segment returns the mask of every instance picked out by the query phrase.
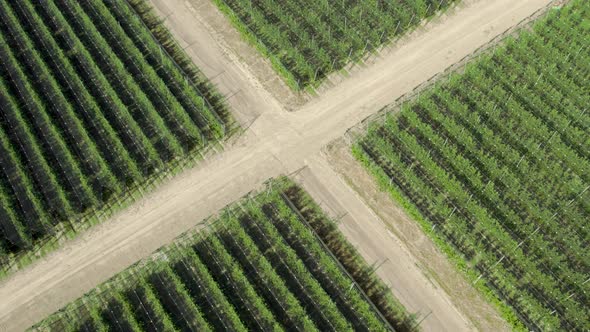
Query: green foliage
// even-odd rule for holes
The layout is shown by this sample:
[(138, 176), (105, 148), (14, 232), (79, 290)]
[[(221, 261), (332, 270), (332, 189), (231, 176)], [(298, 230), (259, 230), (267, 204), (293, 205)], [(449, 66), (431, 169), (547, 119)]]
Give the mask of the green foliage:
[[(359, 330), (382, 331), (389, 330), (392, 306), (396, 306), (398, 320), (406, 317), (388, 289), (382, 285), (371, 269), (335, 229), (331, 228), (330, 235), (341, 248), (336, 259), (320, 237), (305, 219), (311, 217), (315, 225), (334, 226), (303, 191), (286, 178), (269, 183), (267, 191), (244, 199), (222, 211), (215, 221), (208, 221), (210, 229), (190, 231), (144, 261), (138, 263), (33, 327), (34, 330), (56, 331), (71, 323), (75, 326), (100, 323), (110, 330), (125, 324), (129, 329), (150, 330), (252, 330), (279, 331), (295, 329), (306, 331), (344, 331)], [(413, 329), (402, 322), (392, 322), (400, 331)], [(81, 314), (82, 303), (90, 314)], [(373, 304), (373, 299), (381, 299)]]
[(361, 61), (366, 54), (377, 50), (384, 44), (414, 28), (423, 20), (446, 8), (455, 1), (423, 0), (401, 1), (355, 0), (351, 1), (329, 0), (282, 1), (272, 0), (259, 1), (241, 0), (214, 0), (214, 2), (248, 42), (255, 46), (264, 56), (268, 57), (273, 67), (285, 80), (292, 89), (299, 90), (316, 87), (323, 81), (328, 74), (341, 69), (351, 62)]
[(398, 115), (387, 115), (383, 123), (370, 125), (367, 134), (354, 145), (353, 153), (377, 178), (381, 187), (391, 193), (470, 277), (475, 285), (497, 304), (508, 321), (517, 329), (548, 330), (587, 330), (590, 326), (589, 293), (590, 250), (587, 244), (590, 238), (586, 225), (590, 215), (588, 202), (590, 198), (590, 117), (586, 111), (590, 106), (587, 92), (590, 87), (587, 49), (590, 18), (590, 4), (582, 1), (574, 1), (562, 9), (552, 11), (529, 31), (525, 31), (467, 66), (463, 74), (454, 76), (404, 105)]
[(2, 206), (1, 213), (0, 259), (2, 263), (14, 262), (54, 240), (53, 235), (61, 235), (88, 227), (75, 222), (82, 219), (88, 220), (111, 209), (112, 204), (123, 199), (138, 188), (147, 187), (163, 173), (173, 170), (186, 161), (200, 156), (202, 151), (227, 135), (232, 121), (222, 98), (177, 45), (168, 31), (158, 22), (154, 23), (154, 16), (143, 0), (127, 1), (91, 1), (55, 0), (38, 2), (0, 0), (0, 138), (3, 168), (0, 177)]

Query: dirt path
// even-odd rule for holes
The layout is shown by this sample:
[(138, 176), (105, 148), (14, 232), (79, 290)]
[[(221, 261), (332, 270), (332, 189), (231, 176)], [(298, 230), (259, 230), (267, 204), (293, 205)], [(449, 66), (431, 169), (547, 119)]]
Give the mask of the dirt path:
[[(198, 10), (205, 0), (151, 0), (162, 14), (167, 15), (166, 23), (185, 46), (195, 61), (229, 98), (230, 103), (242, 124), (252, 124), (246, 134), (223, 152), (176, 177), (112, 219), (79, 236), (43, 259), (14, 274), (0, 283), (0, 331), (16, 331), (23, 330), (161, 246), (166, 244), (199, 221), (255, 188), (268, 178), (297, 170), (316, 158), (324, 145), (340, 136), (359, 121), (410, 90), (415, 86), (469, 54), (495, 36), (547, 4), (551, 0), (490, 0), (470, 1), (454, 14), (432, 23), (422, 32), (403, 42), (403, 47), (392, 48), (370, 66), (355, 73), (296, 112), (286, 112), (278, 101), (266, 91), (251, 68), (241, 64), (219, 36), (212, 34)], [(467, 330), (473, 327), (455, 310), (430, 307), (428, 297), (423, 298), (421, 308), (430, 308), (441, 325), (432, 327), (436, 330), (446, 329)], [(445, 292), (432, 292), (434, 296), (452, 306)], [(351, 240), (370, 248), (355, 232), (349, 232)], [(386, 248), (390, 255), (403, 257), (407, 253), (394, 248)], [(400, 289), (421, 289), (422, 283), (412, 284), (410, 279), (408, 286), (394, 286)], [(397, 276), (391, 275), (389, 280), (396, 280)]]
[[(351, 154), (349, 145), (341, 138), (324, 149), (328, 163), (332, 168), (323, 173), (336, 172), (350, 191), (354, 192), (370, 210), (378, 216), (379, 223), (369, 223), (371, 227), (367, 229), (364, 222), (361, 229), (354, 222), (350, 228), (347, 223), (343, 223), (344, 229), (357, 227), (363, 233), (369, 233), (368, 239), (378, 239), (385, 236), (395, 240), (386, 248), (398, 246), (403, 250), (390, 251), (374, 245), (376, 258), (371, 257), (366, 259), (389, 259), (383, 266), (396, 265), (406, 264), (408, 260), (419, 268), (422, 279), (416, 277), (416, 280), (424, 280), (435, 289), (434, 293), (441, 292), (446, 293), (456, 308), (473, 323), (479, 331), (506, 331), (510, 330), (506, 322), (498, 316), (496, 312), (481, 295), (463, 276), (422, 230), (420, 226), (405, 213), (404, 209), (393, 202), (389, 194), (380, 190), (373, 178)], [(394, 293), (409, 310), (424, 312), (423, 306), (426, 302), (433, 313), (425, 319), (422, 325), (426, 328), (432, 323), (432, 315), (436, 317), (450, 308), (437, 308), (438, 298), (425, 302), (420, 297), (425, 295), (418, 291), (411, 290), (408, 295), (406, 289), (398, 290), (409, 283), (390, 281)], [(398, 252), (406, 252), (410, 258), (406, 259), (403, 255), (396, 255)], [(331, 184), (329, 188), (333, 191), (336, 185)], [(355, 236), (352, 232), (349, 236), (354, 241)], [(388, 281), (389, 273), (382, 277)], [(343, 201), (339, 195), (338, 200)], [(347, 202), (345, 206), (352, 204)]]
[[(373, 213), (371, 209), (360, 200), (356, 194), (332, 169), (328, 160), (319, 154), (309, 160), (308, 167), (302, 170), (295, 178), (326, 211), (334, 217), (339, 217), (339, 228), (370, 264), (375, 263), (379, 264), (378, 274), (391, 288), (394, 294), (408, 311), (419, 315), (418, 319), (424, 331), (462, 331), (466, 329), (475, 330), (473, 324), (462, 314), (458, 310), (446, 295), (445, 291), (426, 277), (418, 267), (418, 263), (404, 243), (391, 233), (378, 216)], [(497, 328), (487, 330), (502, 331)], [(445, 259), (443, 255), (439, 258)]]

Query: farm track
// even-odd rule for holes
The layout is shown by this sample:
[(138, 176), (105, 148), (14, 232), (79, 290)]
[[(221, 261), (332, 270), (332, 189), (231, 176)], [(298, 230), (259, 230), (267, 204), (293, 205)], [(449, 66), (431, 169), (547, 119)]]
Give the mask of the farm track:
[[(166, 23), (183, 45), (194, 44), (186, 50), (203, 72), (215, 82), (223, 94), (230, 95), (229, 102), (243, 124), (251, 124), (246, 132), (222, 152), (209, 158), (195, 168), (187, 170), (108, 221), (92, 229), (36, 263), (0, 282), (0, 331), (16, 331), (24, 329), (48, 315), (171, 240), (194, 225), (195, 221), (205, 218), (258, 186), (268, 178), (295, 171), (306, 165), (322, 163), (321, 149), (329, 142), (342, 136), (346, 130), (427, 79), (456, 62), (524, 18), (551, 2), (547, 0), (514, 1), (510, 0), (468, 1), (451, 15), (430, 23), (422, 33), (417, 33), (377, 59), (368, 67), (355, 71), (351, 76), (294, 112), (285, 112), (280, 102), (264, 89), (247, 67), (209, 30), (199, 11), (202, 6), (211, 6), (204, 0), (151, 0), (163, 16), (168, 15)], [(424, 311), (429, 307), (433, 312), (421, 323), (425, 330), (468, 330), (474, 327), (451, 303), (460, 299), (450, 299), (443, 290), (433, 288), (431, 292), (416, 292), (411, 302), (401, 300), (412, 311)], [(423, 283), (380, 272), (381, 277), (395, 289), (408, 290), (422, 288)], [(400, 241), (392, 241), (392, 247), (381, 247), (380, 257), (386, 257), (391, 261), (407, 261), (407, 252)], [(334, 176), (330, 167), (310, 167), (317, 179)], [(363, 247), (365, 242), (359, 233), (347, 232), (348, 237)], [(342, 219), (346, 223), (353, 223), (364, 215), (350, 213), (356, 217)], [(385, 233), (385, 228), (373, 227), (367, 229), (377, 235)], [(413, 264), (407, 268), (419, 275), (421, 270)]]

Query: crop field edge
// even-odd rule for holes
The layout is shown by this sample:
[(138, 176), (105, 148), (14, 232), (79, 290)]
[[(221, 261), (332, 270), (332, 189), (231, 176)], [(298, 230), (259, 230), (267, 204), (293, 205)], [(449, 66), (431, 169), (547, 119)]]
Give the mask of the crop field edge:
[[(334, 257), (344, 270), (355, 283), (359, 285), (365, 294), (367, 293), (365, 283), (361, 284), (348, 270), (355, 266), (360, 267), (361, 270), (368, 268), (373, 269), (376, 263), (369, 264), (338, 228), (336, 221), (332, 220), (303, 187), (287, 177), (282, 177), (277, 181), (284, 181), (282, 185), (290, 188), (286, 190), (296, 191), (290, 196), (287, 194), (283, 194), (290, 203), (305, 225), (310, 228), (319, 240), (325, 247), (328, 253)], [(413, 325), (418, 318), (415, 314), (408, 312), (406, 308), (400, 303), (390, 291), (388, 290), (385, 302), (392, 306), (390, 314), (398, 316), (398, 321), (403, 322), (408, 325)], [(352, 259), (351, 266), (347, 266), (341, 257), (336, 253), (339, 251), (331, 247), (320, 234), (320, 229), (324, 229), (329, 234), (336, 235), (335, 241), (336, 243), (335, 247), (344, 247)], [(385, 289), (389, 288), (381, 279), (372, 272), (366, 281), (366, 285), (374, 282), (378, 284), (378, 287)], [(319, 226), (313, 226), (309, 221), (313, 219), (319, 220)], [(370, 303), (376, 305), (372, 298)], [(383, 313), (382, 309), (378, 309), (380, 313)], [(303, 211), (309, 210), (308, 214)]]
[[(365, 301), (371, 306), (372, 310), (393, 328), (391, 319), (395, 318), (400, 326), (410, 331), (419, 331), (418, 317), (411, 313), (400, 303), (380, 277), (375, 274), (375, 265), (365, 261), (358, 251), (346, 238), (337, 227), (337, 223), (331, 219), (302, 186), (286, 175), (282, 175), (268, 180), (259, 188), (249, 192), (237, 200), (230, 203), (219, 211), (198, 222), (188, 230), (175, 238), (170, 242), (153, 251), (146, 257), (134, 263), (93, 288), (81, 296), (69, 302), (61, 308), (45, 317), (27, 329), (27, 331), (43, 331), (60, 319), (60, 315), (75, 311), (81, 307), (86, 306), (87, 299), (100, 298), (107, 292), (123, 290), (127, 282), (139, 278), (144, 267), (177, 255), (174, 251), (177, 246), (184, 246), (204, 232), (215, 232), (216, 222), (223, 222), (222, 218), (224, 214), (235, 210), (240, 211), (246, 202), (255, 202), (258, 195), (263, 195), (265, 191), (276, 191), (297, 216), (302, 225), (310, 231), (324, 250), (335, 262), (339, 266), (344, 277), (350, 279), (363, 296)], [(324, 236), (332, 236), (332, 242), (344, 249), (336, 252), (326, 243), (324, 237), (318, 233), (318, 227), (328, 232)], [(363, 280), (354, 277), (349, 267), (357, 268)], [(366, 287), (370, 287), (376, 291), (373, 298), (367, 294)], [(350, 255), (347, 264), (341, 260), (345, 255)], [(316, 223), (317, 227), (310, 223), (311, 217)], [(381, 299), (381, 304), (376, 303), (374, 298)]]
[[(165, 20), (161, 18), (157, 15), (153, 5), (146, 0), (124, 0), (137, 15), (150, 33), (153, 39), (157, 41), (186, 77), (194, 85), (198, 87), (202, 85), (208, 91), (212, 94), (213, 101), (219, 109), (214, 112), (224, 126), (225, 135), (223, 139), (227, 139), (238, 131), (240, 127), (236, 120), (233, 116), (226, 101), (226, 97), (220, 93), (216, 85), (201, 71), (183, 48), (182, 48), (173, 34), (164, 24)], [(215, 111), (216, 107), (210, 107)], [(158, 30), (158, 34), (153, 32)], [(223, 113), (218, 114), (219, 110)]]
[[(505, 42), (510, 38), (517, 38), (520, 32), (531, 27), (537, 20), (541, 19), (556, 7), (553, 3), (549, 3), (496, 36), (486, 43), (480, 46), (475, 50), (464, 57), (428, 79), (418, 84), (410, 91), (400, 96), (392, 102), (384, 106), (373, 114), (369, 115), (347, 130), (343, 136), (349, 143), (356, 141), (359, 137), (363, 136), (362, 132), (366, 132), (368, 124), (383, 120), (385, 116), (398, 112), (403, 104), (417, 99), (422, 92), (432, 88), (444, 81), (449, 79), (451, 75), (461, 73), (465, 70), (466, 66), (475, 61), (481, 56), (486, 54)], [(572, 0), (565, 0), (566, 3)]]
[(330, 75), (337, 73), (346, 74), (348, 66), (352, 66), (356, 64), (362, 64), (366, 58), (372, 54), (377, 55), (385, 48), (395, 45), (398, 41), (406, 37), (422, 27), (426, 24), (452, 10), (459, 6), (461, 2), (453, 2), (450, 6), (438, 10), (432, 15), (425, 17), (415, 24), (410, 24), (409, 29), (398, 35), (394, 36), (384, 43), (378, 46), (373, 50), (364, 52), (363, 56), (358, 60), (350, 60), (347, 65), (340, 69), (335, 70), (330, 73), (324, 78), (313, 84), (305, 85), (300, 85), (293, 75), (256, 35), (249, 27), (245, 25), (224, 0), (211, 0), (217, 8), (236, 30), (245, 42), (252, 47), (265, 59), (269, 61), (274, 72), (291, 90), (292, 92), (299, 93), (305, 92), (311, 95), (317, 95), (316, 89), (323, 85), (328, 79)]
[(418, 85), (411, 91), (401, 96), (374, 114), (370, 115), (348, 130), (344, 136), (345, 142), (356, 161), (360, 163), (365, 171), (369, 173), (381, 191), (386, 192), (395, 203), (399, 205), (410, 218), (417, 222), (424, 233), (430, 238), (449, 260), (456, 269), (461, 272), (478, 292), (497, 309), (501, 316), (514, 330), (523, 332), (528, 330), (519, 318), (515, 310), (506, 303), (488, 286), (483, 282), (477, 282), (479, 276), (474, 270), (470, 269), (462, 254), (438, 234), (434, 232), (432, 226), (399, 187), (390, 185), (382, 169), (371, 163), (360, 150), (357, 143), (369, 126), (384, 121), (385, 117), (390, 116), (397, 117), (403, 104), (417, 100), (421, 93), (430, 89), (447, 80), (454, 74), (462, 72), (466, 66), (476, 61), (479, 57), (488, 53), (511, 38), (517, 39), (520, 32), (532, 26), (535, 22), (548, 14), (551, 10), (555, 10), (555, 4), (549, 3), (515, 25), (451, 66)]
[(356, 144), (352, 146), (352, 154), (358, 162), (362, 164), (364, 169), (371, 174), (373, 179), (377, 184), (380, 190), (388, 193), (390, 197), (410, 218), (418, 223), (422, 231), (436, 244), (437, 248), (441, 250), (451, 263), (455, 267), (463, 274), (474, 288), (490, 303), (498, 310), (501, 315), (515, 331), (528, 331), (519, 319), (517, 313), (508, 305), (503, 301), (483, 282), (477, 283), (478, 275), (474, 270), (467, 268), (467, 263), (462, 255), (440, 235), (435, 232), (432, 227), (422, 214), (404, 193), (396, 186), (389, 186), (389, 181), (385, 179), (383, 170), (372, 164), (359, 150)]
[(85, 232), (102, 223), (149, 195), (152, 191), (182, 172), (198, 165), (209, 156), (217, 154), (224, 146), (219, 142), (211, 143), (203, 150), (194, 152), (173, 160), (168, 164), (166, 169), (160, 171), (147, 178), (141, 183), (132, 187), (128, 187), (129, 190), (120, 195), (114, 196), (101, 207), (93, 209), (78, 217), (62, 221), (54, 228), (55, 234), (49, 234), (37, 242), (31, 249), (7, 255), (0, 264), (0, 281), (11, 276), (27, 266), (32, 264), (62, 247), (61, 242), (73, 240)]
[(557, 5), (552, 2), (540, 9), (511, 28), (505, 31), (461, 60), (427, 80), (375, 113), (367, 117), (346, 132), (344, 142), (355, 159), (371, 177), (381, 191), (385, 193), (413, 220), (417, 222), (424, 233), (428, 236), (453, 264), (468, 280), (475, 289), (490, 303), (495, 307), (515, 331), (528, 331), (519, 314), (490, 287), (481, 279), (482, 275), (470, 267), (463, 254), (439, 234), (434, 232), (433, 224), (428, 221), (397, 184), (391, 183), (384, 171), (367, 158), (366, 154), (362, 152), (359, 143), (370, 127), (380, 127), (386, 118), (394, 119), (400, 116), (401, 107), (405, 104), (410, 104), (419, 98), (423, 93), (434, 89), (441, 84), (443, 84), (456, 74), (461, 75), (467, 67), (493, 52), (496, 47), (502, 47), (505, 43), (518, 41), (521, 32), (527, 32), (528, 29), (554, 11), (558, 11), (576, 0), (567, 0)]
[[(194, 63), (188, 54), (178, 43), (171, 31), (164, 25), (164, 21), (158, 17), (150, 3), (145, 0), (125, 0), (124, 2), (136, 15), (154, 40), (178, 68), (189, 82), (196, 87), (199, 93), (203, 87), (211, 94), (210, 99), (215, 105), (211, 107), (211, 111), (218, 119), (223, 126), (224, 132), (223, 136), (214, 140), (209, 140), (203, 148), (175, 158), (170, 161), (160, 170), (147, 177), (142, 181), (131, 186), (126, 186), (126, 190), (104, 202), (99, 206), (66, 220), (62, 220), (54, 227), (53, 232), (35, 241), (31, 248), (17, 252), (6, 254), (0, 261), (0, 282), (32, 264), (61, 247), (63, 243), (74, 239), (95, 226), (105, 221), (145, 197), (160, 185), (186, 170), (200, 164), (207, 157), (218, 153), (225, 148), (223, 143), (240, 134), (243, 130), (233, 116), (225, 99), (218, 89)], [(203, 96), (204, 100), (209, 103), (208, 99)], [(160, 31), (156, 35), (153, 31)]]

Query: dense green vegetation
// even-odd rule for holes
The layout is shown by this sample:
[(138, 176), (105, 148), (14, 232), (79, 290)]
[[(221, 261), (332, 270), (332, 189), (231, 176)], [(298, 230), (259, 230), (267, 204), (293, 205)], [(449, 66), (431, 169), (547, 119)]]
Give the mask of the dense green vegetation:
[(26, 252), (51, 235), (66, 221), (75, 221), (94, 212), (124, 196), (133, 189), (146, 183), (188, 157), (196, 155), (212, 142), (217, 141), (225, 136), (231, 120), (222, 100), (186, 56), (142, 0), (129, 1), (91, 0), (12, 1), (0, 0), (0, 188), (0, 260), (4, 261), (12, 254)]
[(404, 104), (400, 113), (388, 115), (383, 123), (373, 123), (365, 136), (354, 145), (354, 153), (388, 190), (406, 206), (440, 242), (446, 241), (464, 260), (463, 265), (477, 286), (485, 285), (488, 292), (508, 305), (516, 316), (507, 314), (514, 325), (533, 330), (590, 330), (590, 229), (590, 111), (590, 1), (574, 0), (562, 9), (553, 9), (529, 31), (524, 31), (467, 66), (464, 73), (451, 75), (450, 79), (421, 94), (417, 99)]
[(301, 188), (284, 178), (270, 183), (266, 191), (238, 202), (222, 211), (219, 217), (210, 221), (209, 229), (189, 232), (145, 260), (128, 269), (35, 326), (34, 330), (49, 331), (142, 330), (241, 331), (251, 330), (270, 331), (296, 330), (305, 331), (381, 331), (391, 329), (390, 323), (398, 330), (411, 330), (413, 322), (403, 311), (392, 295), (358, 254)]
[(290, 87), (297, 90), (317, 86), (330, 73), (341, 69), (351, 62), (360, 61), (369, 52), (374, 51), (387, 42), (415, 27), (424, 19), (446, 8), (457, 0), (412, 0), (408, 1), (394, 0), (320, 0), (288, 1), (268, 0), (213, 0), (248, 41), (252, 43), (262, 53), (269, 58), (274, 68), (285, 80)]

